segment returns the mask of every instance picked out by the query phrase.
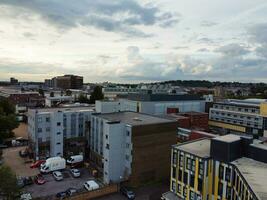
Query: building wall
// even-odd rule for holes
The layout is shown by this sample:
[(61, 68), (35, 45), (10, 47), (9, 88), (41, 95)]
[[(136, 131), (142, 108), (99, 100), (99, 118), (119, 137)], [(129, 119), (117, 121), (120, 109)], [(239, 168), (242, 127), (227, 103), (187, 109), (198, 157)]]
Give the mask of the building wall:
[(226, 163), (217, 161), (210, 158), (203, 158), (196, 156), (196, 155), (181, 151), (173, 147), (172, 152), (172, 157), (170, 186), (170, 190), (174, 193), (179, 197), (186, 200), (238, 200), (242, 199), (251, 200), (258, 200), (241, 174), (235, 166), (230, 163)]
[(132, 172), (129, 184), (132, 186), (139, 186), (147, 182), (154, 181), (158, 181), (167, 180), (169, 176), (170, 172), (169, 165), (170, 167), (170, 159), (171, 145), (176, 144), (176, 138), (177, 122), (171, 122), (171, 123), (141, 126), (133, 127), (132, 132), (133, 153)]
[(217, 128), (225, 129), (226, 132), (230, 132), (230, 133), (234, 131), (237, 132), (251, 134), (257, 136), (262, 136), (264, 131), (264, 122), (263, 118), (260, 114), (260, 109), (256, 107), (245, 107), (225, 104), (214, 104), (213, 108), (210, 109), (209, 117), (210, 121), (209, 124), (214, 127), (219, 127)]
[[(87, 130), (86, 126), (86, 122), (90, 121), (91, 115), (91, 111), (72, 111), (58, 112), (56, 108), (54, 111), (48, 112), (37, 112), (32, 108), (29, 112), (28, 125), (29, 123), (28, 130), (29, 134), (33, 147), (35, 153), (35, 157), (42, 157), (62, 155), (62, 156), (67, 153), (64, 149), (64, 141), (65, 139), (85, 137), (85, 133)], [(42, 151), (40, 150), (39, 146), (43, 146)]]

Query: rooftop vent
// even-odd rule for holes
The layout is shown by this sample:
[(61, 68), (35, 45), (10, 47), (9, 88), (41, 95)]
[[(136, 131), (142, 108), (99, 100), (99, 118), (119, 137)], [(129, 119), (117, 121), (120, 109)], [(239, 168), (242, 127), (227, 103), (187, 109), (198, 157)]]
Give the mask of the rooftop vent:
[(136, 117), (134, 117), (133, 120), (136, 121), (142, 121), (140, 118)]

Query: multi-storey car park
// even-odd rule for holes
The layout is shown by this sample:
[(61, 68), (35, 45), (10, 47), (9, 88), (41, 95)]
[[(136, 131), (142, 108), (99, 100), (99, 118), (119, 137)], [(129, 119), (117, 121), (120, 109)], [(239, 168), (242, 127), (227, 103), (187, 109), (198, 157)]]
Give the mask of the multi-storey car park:
[(86, 142), (86, 136), (88, 133), (90, 128), (89, 123), (93, 109), (87, 106), (72, 106), (74, 107), (51, 108), (47, 108), (29, 109), (28, 114), (28, 129), (30, 141), (30, 145), (29, 145), (35, 159), (39, 159), (48, 157), (59, 156), (66, 156), (77, 153), (84, 153), (84, 150)]
[(239, 133), (251, 134), (255, 137), (264, 136), (264, 131), (267, 130), (267, 101), (265, 100), (256, 99), (238, 100), (229, 99), (224, 101), (220, 102), (214, 104), (212, 108), (210, 108), (209, 117), (209, 123), (210, 127), (216, 130), (221, 133), (236, 133), (241, 134)]
[(170, 181), (170, 191), (162, 195), (163, 200), (267, 200), (267, 145), (258, 140), (254, 140), (250, 137), (229, 134), (225, 136), (216, 137), (209, 139), (202, 139), (178, 145), (173, 146), (172, 151), (171, 175)]

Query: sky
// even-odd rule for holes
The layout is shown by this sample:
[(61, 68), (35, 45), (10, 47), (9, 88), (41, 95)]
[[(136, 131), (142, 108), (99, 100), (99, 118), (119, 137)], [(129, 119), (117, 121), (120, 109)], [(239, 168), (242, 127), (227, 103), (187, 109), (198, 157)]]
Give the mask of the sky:
[(85, 82), (101, 82), (106, 81), (126, 83), (151, 82), (177, 79), (188, 80), (202, 79), (216, 81), (267, 82), (267, 0), (152, 0), (81, 0), (77, 1), (71, 0), (0, 0), (0, 80), (7, 80), (11, 77), (15, 77), (22, 81), (42, 81), (47, 78), (65, 74), (74, 74), (83, 76)]

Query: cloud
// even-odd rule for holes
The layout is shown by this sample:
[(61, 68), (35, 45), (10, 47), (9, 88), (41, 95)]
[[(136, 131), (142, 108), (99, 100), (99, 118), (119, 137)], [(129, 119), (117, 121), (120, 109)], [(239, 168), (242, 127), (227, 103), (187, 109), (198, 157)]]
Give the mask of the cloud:
[(232, 43), (232, 44), (225, 45), (220, 47), (215, 50), (215, 51), (220, 53), (226, 56), (230, 56), (233, 57), (238, 56), (242, 56), (249, 53), (250, 51), (249, 52), (248, 48), (236, 43)]
[(10, 6), (14, 9), (20, 9), (20, 14), (23, 10), (27, 16), (34, 13), (40, 16), (43, 20), (61, 30), (67, 30), (81, 25), (84, 26), (91, 26), (104, 31), (121, 33), (129, 36), (142, 37), (147, 37), (152, 35), (148, 33), (143, 33), (138, 26), (160, 26), (166, 28), (178, 23), (180, 15), (179, 14), (163, 11), (155, 5), (151, 4), (141, 4), (133, 0), (115, 0), (111, 1), (101, 0), (96, 1), (92, 0), (81, 0), (77, 1), (67, 0), (60, 0), (56, 1), (52, 0), (41, 1), (37, 0), (26, 0), (22, 1), (18, 0), (0, 0), (0, 5)]
[(206, 27), (210, 27), (218, 25), (218, 23), (210, 21), (207, 21), (205, 20), (201, 22), (201, 26)]

